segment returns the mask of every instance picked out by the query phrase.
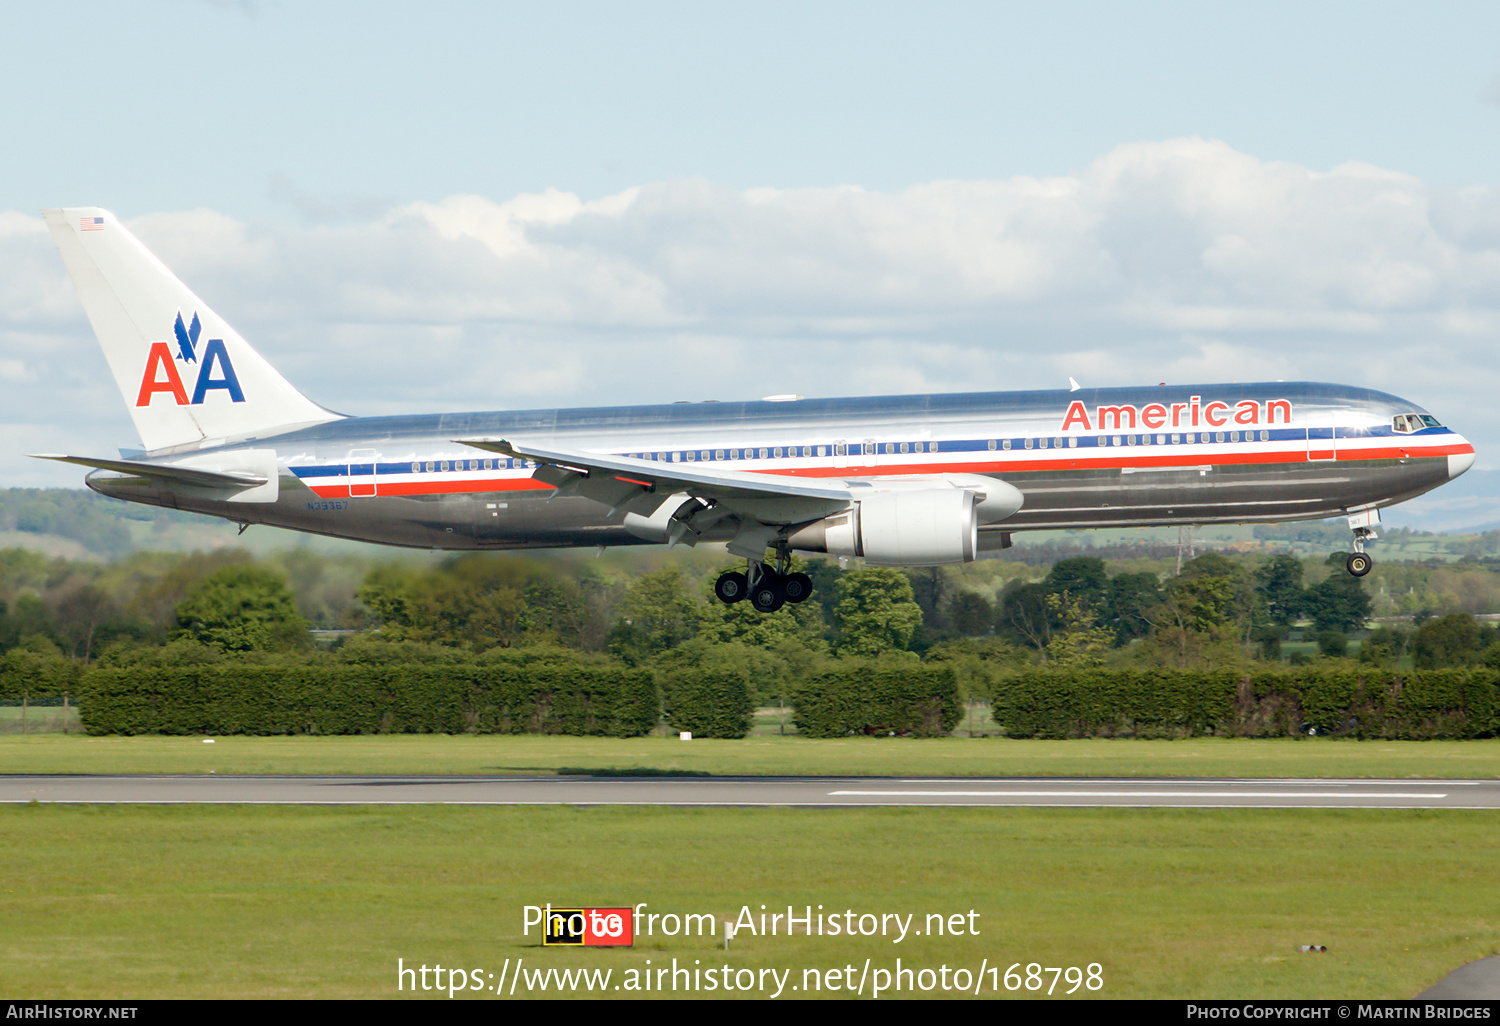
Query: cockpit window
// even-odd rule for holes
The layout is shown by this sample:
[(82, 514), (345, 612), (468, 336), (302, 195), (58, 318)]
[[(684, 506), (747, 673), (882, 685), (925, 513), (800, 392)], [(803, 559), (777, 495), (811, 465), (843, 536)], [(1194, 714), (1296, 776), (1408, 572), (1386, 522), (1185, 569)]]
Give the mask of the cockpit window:
[(1429, 415), (1406, 414), (1393, 417), (1393, 431), (1401, 433), (1412, 433), (1420, 431), (1426, 428), (1436, 428), (1442, 426), (1435, 418)]

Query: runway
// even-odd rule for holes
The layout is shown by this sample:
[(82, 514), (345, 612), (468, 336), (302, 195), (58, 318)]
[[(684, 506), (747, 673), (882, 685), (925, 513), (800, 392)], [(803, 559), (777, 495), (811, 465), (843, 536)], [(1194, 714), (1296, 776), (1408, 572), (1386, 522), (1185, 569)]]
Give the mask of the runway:
[(368, 804), (729, 806), (760, 807), (973, 806), (1211, 808), (1500, 808), (1500, 780), (1457, 780), (1032, 778), (628, 777), (415, 777), (181, 775), (177, 776), (0, 776), (0, 803), (349, 805)]

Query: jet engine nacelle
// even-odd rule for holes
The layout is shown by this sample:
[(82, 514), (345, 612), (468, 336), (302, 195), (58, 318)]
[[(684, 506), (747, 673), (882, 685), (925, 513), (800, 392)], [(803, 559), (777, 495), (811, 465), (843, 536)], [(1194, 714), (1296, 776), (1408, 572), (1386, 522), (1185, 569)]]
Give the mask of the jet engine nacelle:
[(863, 557), (869, 565), (936, 565), (966, 562), (976, 559), (979, 496), (967, 489), (903, 490), (878, 494), (862, 500), (849, 512), (823, 520), (825, 550), (834, 555)]

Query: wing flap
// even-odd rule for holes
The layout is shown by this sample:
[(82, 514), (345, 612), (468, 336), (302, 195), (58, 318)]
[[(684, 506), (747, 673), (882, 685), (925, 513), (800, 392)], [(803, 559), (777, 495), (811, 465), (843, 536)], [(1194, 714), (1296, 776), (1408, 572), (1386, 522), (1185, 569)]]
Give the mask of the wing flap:
[(560, 494), (578, 494), (614, 507), (644, 505), (646, 495), (683, 493), (713, 501), (760, 522), (787, 524), (814, 520), (846, 509), (855, 499), (847, 488), (810, 483), (783, 475), (721, 470), (700, 465), (668, 464), (619, 456), (553, 448), (490, 438), (462, 438), (455, 442), (541, 464), (534, 477), (559, 488)]

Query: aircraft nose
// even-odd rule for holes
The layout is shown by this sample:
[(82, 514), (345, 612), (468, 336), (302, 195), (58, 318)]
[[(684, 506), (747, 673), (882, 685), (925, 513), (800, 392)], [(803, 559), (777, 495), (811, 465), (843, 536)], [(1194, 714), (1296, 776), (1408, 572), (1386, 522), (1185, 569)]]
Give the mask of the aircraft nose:
[(1447, 455), (1450, 480), (1461, 475), (1471, 468), (1475, 461), (1476, 455), (1472, 447), (1466, 445), (1467, 451)]

